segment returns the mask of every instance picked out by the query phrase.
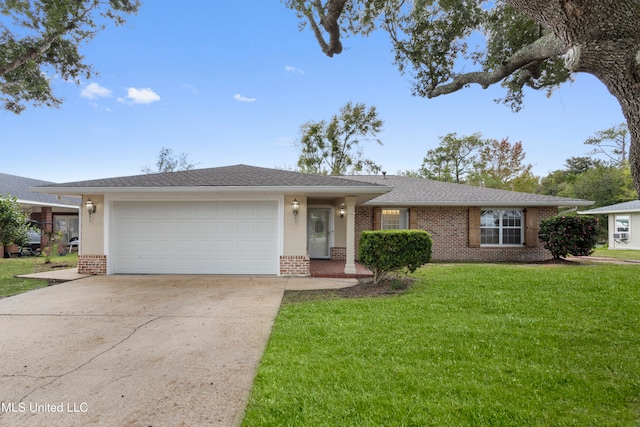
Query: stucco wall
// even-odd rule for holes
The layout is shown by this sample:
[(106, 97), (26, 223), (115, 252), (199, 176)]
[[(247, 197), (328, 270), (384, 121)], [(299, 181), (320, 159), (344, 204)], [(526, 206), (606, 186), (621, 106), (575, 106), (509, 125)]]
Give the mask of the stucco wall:
[[(104, 197), (100, 195), (85, 195), (83, 198), (80, 213), (81, 217), (80, 224), (82, 242), (80, 248), (80, 255), (105, 255), (104, 250), (104, 218), (105, 212)], [(96, 208), (96, 212), (92, 214), (90, 219), (88, 213), (84, 205), (89, 197)]]
[[(307, 233), (307, 209), (308, 205), (306, 196), (300, 195), (296, 196), (284, 196), (284, 219), (283, 256), (307, 256), (307, 251), (306, 235)], [(291, 206), (294, 199), (297, 199), (299, 206), (299, 213), (294, 217)]]
[(343, 203), (345, 203), (344, 198), (340, 198), (335, 200), (333, 207), (334, 207), (334, 226), (333, 247), (343, 248), (346, 247), (346, 215), (342, 218), (340, 218), (340, 209)]
[[(467, 207), (419, 207), (417, 215), (418, 228), (426, 230), (431, 234), (433, 241), (433, 261), (539, 261), (552, 258), (550, 253), (544, 249), (540, 241), (536, 248), (514, 247), (505, 247), (501, 248), (493, 247), (470, 248), (468, 244), (469, 240), (469, 216)], [(374, 229), (373, 216), (373, 207), (356, 207), (356, 242), (358, 242), (362, 230), (370, 230)], [(538, 212), (540, 220), (557, 214), (557, 208), (551, 207), (541, 207)]]

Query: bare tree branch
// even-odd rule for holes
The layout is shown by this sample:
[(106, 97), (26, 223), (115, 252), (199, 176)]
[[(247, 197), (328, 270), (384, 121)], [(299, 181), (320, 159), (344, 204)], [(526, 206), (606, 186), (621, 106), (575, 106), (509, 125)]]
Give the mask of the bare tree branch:
[[(325, 40), (323, 36), (322, 31), (317, 23), (311, 10), (305, 6), (305, 0), (298, 0), (298, 5), (299, 9), (306, 17), (314, 34), (315, 37), (323, 52), (324, 53), (331, 57), (333, 55), (328, 53), (329, 51), (329, 46)], [(323, 19), (322, 6), (319, 2), (314, 2), (314, 6), (315, 6), (317, 10), (321, 20)]]
[(438, 96), (455, 92), (470, 84), (475, 83), (480, 85), (485, 89), (491, 85), (499, 82), (519, 69), (525, 68), (530, 64), (561, 55), (566, 52), (567, 48), (556, 36), (550, 33), (540, 38), (530, 45), (524, 47), (509, 58), (500, 66), (491, 71), (487, 71), (471, 72), (458, 75), (454, 77), (452, 82), (439, 86), (437, 86), (428, 92), (428, 98), (433, 98)]
[(346, 0), (328, 0), (326, 7), (327, 13), (320, 21), (322, 25), (329, 35), (330, 37), (329, 46), (326, 52), (323, 48), (323, 52), (328, 56), (331, 57), (335, 54), (340, 54), (342, 51), (342, 44), (340, 40), (340, 32), (339, 19), (345, 6)]

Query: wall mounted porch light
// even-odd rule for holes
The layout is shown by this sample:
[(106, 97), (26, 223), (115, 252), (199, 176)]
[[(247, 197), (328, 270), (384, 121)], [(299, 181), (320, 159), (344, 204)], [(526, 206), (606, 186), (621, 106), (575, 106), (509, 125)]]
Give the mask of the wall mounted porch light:
[(91, 221), (91, 215), (96, 212), (96, 207), (90, 198), (86, 201), (85, 207), (89, 215), (89, 221)]
[(292, 209), (292, 212), (294, 216), (294, 218), (298, 216), (297, 215), (299, 211), (299, 203), (295, 197), (291, 205)]
[(345, 212), (344, 204), (342, 204), (340, 210), (340, 218), (344, 218)]

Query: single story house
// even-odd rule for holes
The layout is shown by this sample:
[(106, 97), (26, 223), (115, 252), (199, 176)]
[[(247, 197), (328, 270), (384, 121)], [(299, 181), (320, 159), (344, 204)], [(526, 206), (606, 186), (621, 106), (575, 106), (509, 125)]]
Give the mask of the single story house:
[(539, 244), (537, 236), (540, 220), (557, 214), (559, 206), (589, 206), (589, 201), (492, 189), (400, 176), (324, 176), (242, 165), (104, 179), (38, 186), (34, 191), (50, 194), (82, 196), (83, 205), (81, 222), (79, 272), (94, 274), (244, 274), (309, 275), (311, 259), (344, 259), (344, 274), (354, 274), (359, 235), (363, 230), (417, 228), (428, 230), (434, 239), (433, 259), (446, 261), (536, 261), (550, 258), (550, 254)]
[(633, 249), (640, 250), (640, 199), (579, 212), (577, 213), (585, 215), (608, 215), (608, 245), (609, 249)]
[[(0, 172), (0, 196), (10, 195), (16, 197), (22, 211), (29, 213), (30, 219), (36, 222), (46, 229), (54, 229), (62, 232), (61, 246), (66, 246), (71, 239), (79, 237), (79, 211), (81, 201), (80, 197), (61, 197), (51, 194), (45, 194), (31, 191), (32, 187), (51, 185), (51, 182), (7, 174)], [(10, 253), (18, 251), (18, 248), (7, 248)], [(42, 235), (40, 244), (44, 245), (46, 236)]]

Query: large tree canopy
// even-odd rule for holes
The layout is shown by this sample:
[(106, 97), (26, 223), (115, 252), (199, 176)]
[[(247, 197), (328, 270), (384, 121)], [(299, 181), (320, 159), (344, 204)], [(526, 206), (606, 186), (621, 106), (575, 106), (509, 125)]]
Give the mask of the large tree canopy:
[(423, 160), (422, 166), (417, 173), (425, 178), (448, 182), (465, 183), (469, 175), (473, 172), (477, 165), (479, 160), (479, 153), (481, 149), (489, 144), (489, 141), (482, 139), (480, 132), (475, 134), (458, 138), (456, 133), (450, 133), (440, 138), (440, 143), (437, 148), (428, 150)]
[[(502, 0), (489, 1), (475, 0), (444, 1), (422, 0), (284, 0), (312, 30), (324, 53), (329, 57), (342, 52), (341, 38), (346, 34), (366, 34), (378, 27), (389, 32), (396, 54), (396, 61), (401, 71), (412, 71), (414, 76), (413, 93), (429, 98), (454, 92), (472, 84), (478, 84), (485, 88), (500, 82), (507, 90), (503, 101), (516, 110), (521, 107), (523, 87), (551, 90), (571, 77), (571, 73), (586, 72), (598, 78), (619, 101), (629, 129), (631, 140), (629, 159), (636, 189), (640, 194), (640, 2), (636, 0)], [(478, 38), (484, 36), (485, 43), (476, 49)], [(464, 71), (466, 67), (476, 67), (475, 71)]]
[(383, 127), (383, 120), (379, 119), (375, 106), (367, 108), (366, 104), (349, 102), (340, 109), (340, 115), (334, 115), (329, 122), (322, 120), (318, 122), (310, 121), (300, 127), (301, 137), (295, 144), (300, 150), (298, 165), (300, 172), (330, 175), (342, 175), (355, 174), (363, 172), (378, 173), (382, 167), (364, 156), (361, 143), (371, 139), (381, 145), (383, 144), (376, 137)]
[(53, 75), (79, 83), (80, 78), (90, 78), (94, 72), (93, 68), (85, 62), (78, 49), (82, 42), (91, 38), (105, 27), (105, 23), (111, 20), (117, 25), (124, 23), (124, 14), (136, 13), (140, 5), (139, 0), (0, 0), (0, 13), (2, 17), (0, 24), (0, 101), (3, 109), (16, 113), (23, 111), (28, 103), (56, 107), (62, 103), (61, 99), (55, 96), (50, 85), (50, 79)]

